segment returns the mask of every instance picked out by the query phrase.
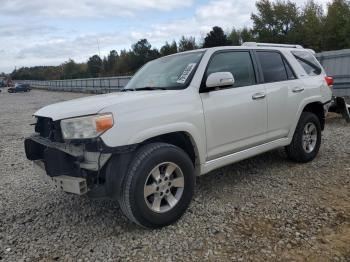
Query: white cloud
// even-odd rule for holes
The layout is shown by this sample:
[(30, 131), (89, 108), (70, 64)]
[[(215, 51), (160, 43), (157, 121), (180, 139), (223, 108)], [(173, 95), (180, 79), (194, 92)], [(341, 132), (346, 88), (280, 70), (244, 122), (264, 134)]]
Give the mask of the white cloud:
[(223, 27), (224, 28), (232, 28), (232, 26), (241, 27), (246, 26), (251, 24), (250, 17), (252, 12), (255, 11), (255, 0), (236, 1), (222, 0), (212, 1), (208, 5), (200, 7), (197, 11), (196, 14), (197, 19), (200, 24), (206, 24), (210, 26), (214, 23)]
[[(1, 0), (0, 26), (0, 71), (11, 72), (15, 67), (39, 65), (57, 65), (71, 58), (79, 62), (86, 61), (89, 56), (98, 53), (97, 39), (100, 45), (101, 52), (103, 56), (113, 49), (129, 48), (131, 44), (142, 38), (147, 38), (151, 44), (159, 47), (166, 41), (178, 40), (182, 35), (189, 36), (195, 36), (198, 41), (214, 26), (220, 26), (225, 30), (229, 30), (233, 27), (240, 28), (251, 25), (250, 14), (256, 12), (255, 0), (213, 0), (208, 3), (200, 5), (194, 11), (192, 17), (181, 15), (181, 9), (179, 12), (181, 19), (168, 20), (163, 17), (162, 21), (150, 25), (144, 11), (153, 11), (152, 15), (179, 8), (190, 8), (195, 0), (129, 0), (125, 1), (115, 0), (75, 0), (65, 1), (63, 5), (61, 0)], [(118, 31), (114, 30), (109, 31), (105, 28), (81, 31), (77, 28), (62, 26), (59, 22), (67, 18), (84, 24), (84, 21), (92, 22), (99, 17), (107, 18), (115, 16), (127, 16), (133, 24), (138, 23), (141, 27), (124, 27), (129, 24), (126, 20)], [(296, 0), (297, 6), (302, 6), (305, 0)], [(324, 7), (327, 0), (319, 0)], [(46, 24), (46, 20), (53, 22)], [(141, 15), (143, 20), (138, 20)], [(1, 22), (2, 17), (5, 23)]]
[(193, 4), (193, 0), (116, 0), (74, 0), (62, 2), (62, 0), (2, 0), (1, 3), (1, 10), (2, 14), (10, 15), (21, 15), (23, 16), (28, 15), (33, 16), (38, 15), (46, 17), (53, 17), (60, 18), (64, 17), (75, 18), (89, 17), (120, 16), (133, 15), (136, 11), (151, 10), (169, 11), (178, 8), (191, 6)]
[(173, 39), (177, 39), (183, 35), (188, 36), (195, 36), (197, 39), (202, 37), (211, 30), (213, 26), (219, 26), (226, 30), (231, 30), (233, 27), (240, 28), (251, 25), (250, 17), (252, 12), (255, 11), (255, 0), (238, 1), (228, 0), (218, 0), (209, 2), (207, 5), (200, 6), (196, 11), (194, 17), (190, 18), (173, 21), (166, 23), (153, 24), (150, 31), (145, 32), (135, 31), (131, 32), (131, 36), (138, 38), (147, 38), (151, 43), (160, 44)]

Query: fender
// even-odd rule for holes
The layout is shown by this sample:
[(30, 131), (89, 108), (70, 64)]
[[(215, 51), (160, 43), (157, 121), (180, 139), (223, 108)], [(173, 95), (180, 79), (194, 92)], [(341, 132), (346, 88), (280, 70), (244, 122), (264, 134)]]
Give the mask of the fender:
[(136, 144), (141, 143), (145, 141), (154, 137), (171, 133), (176, 132), (184, 132), (188, 134), (190, 138), (194, 143), (196, 148), (194, 149), (197, 151), (200, 163), (201, 164), (205, 163), (206, 153), (206, 141), (201, 138), (205, 138), (195, 126), (189, 123), (183, 122), (176, 122), (178, 123), (173, 123), (154, 127), (143, 130), (140, 132), (135, 134), (128, 140), (128, 144)]
[(293, 122), (293, 125), (289, 132), (288, 137), (289, 142), (291, 142), (293, 138), (294, 134), (295, 131), (300, 118), (303, 111), (306, 106), (311, 103), (317, 102), (321, 104), (323, 104), (323, 102), (321, 102), (325, 99), (323, 97), (318, 95), (319, 96), (314, 96), (308, 97), (301, 102), (298, 109), (297, 113)]

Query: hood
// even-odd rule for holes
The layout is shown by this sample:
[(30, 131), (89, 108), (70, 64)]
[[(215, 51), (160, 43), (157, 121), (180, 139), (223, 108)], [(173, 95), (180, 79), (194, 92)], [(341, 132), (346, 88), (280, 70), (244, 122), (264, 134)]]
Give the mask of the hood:
[(63, 119), (88, 115), (96, 114), (105, 108), (114, 105), (121, 103), (126, 103), (146, 99), (150, 97), (163, 96), (172, 91), (162, 90), (157, 90), (155, 91), (139, 91), (121, 92), (109, 94), (91, 96), (67, 101), (53, 104), (42, 108), (33, 114), (36, 116), (46, 117), (50, 118), (55, 121)]

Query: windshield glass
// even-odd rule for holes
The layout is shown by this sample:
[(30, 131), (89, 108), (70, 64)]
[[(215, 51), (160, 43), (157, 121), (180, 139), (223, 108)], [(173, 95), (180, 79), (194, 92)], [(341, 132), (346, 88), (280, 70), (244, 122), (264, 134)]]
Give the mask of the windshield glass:
[(152, 61), (143, 66), (135, 75), (130, 81), (125, 88), (126, 89), (138, 90), (139, 89), (149, 90), (156, 89), (168, 89), (166, 90), (175, 89), (183, 89), (187, 87), (192, 78), (203, 55), (204, 51), (200, 51), (196, 52), (193, 52), (181, 54), (160, 58)]

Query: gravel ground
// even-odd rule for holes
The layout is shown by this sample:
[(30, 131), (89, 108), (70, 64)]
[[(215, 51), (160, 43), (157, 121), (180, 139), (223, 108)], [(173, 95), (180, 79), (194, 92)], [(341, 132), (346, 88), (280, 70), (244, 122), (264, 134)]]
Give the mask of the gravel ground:
[(83, 197), (70, 195), (57, 191), (45, 184), (33, 171), (31, 162), (26, 160), (23, 150), (23, 138), (32, 133), (32, 112), (45, 105), (82, 96), (82, 94), (48, 92), (35, 90), (29, 93), (17, 94), (0, 93), (0, 260), (5, 261), (185, 261), (325, 261), (350, 261), (350, 127), (339, 117), (335, 115), (328, 118), (322, 146), (318, 157), (311, 163), (301, 165), (289, 162), (281, 149), (229, 166), (198, 179), (195, 196), (189, 210), (178, 223), (160, 230), (146, 230), (128, 222), (121, 213), (116, 203), (107, 201), (93, 201)]

